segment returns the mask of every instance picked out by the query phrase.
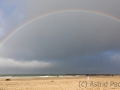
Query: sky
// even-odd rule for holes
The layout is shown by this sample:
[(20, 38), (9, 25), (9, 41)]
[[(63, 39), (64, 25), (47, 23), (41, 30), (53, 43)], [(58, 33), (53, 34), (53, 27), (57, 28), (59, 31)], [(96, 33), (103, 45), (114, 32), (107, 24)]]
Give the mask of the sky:
[(0, 74), (120, 74), (120, 9), (119, 11), (120, 5), (120, 0), (0, 0)]

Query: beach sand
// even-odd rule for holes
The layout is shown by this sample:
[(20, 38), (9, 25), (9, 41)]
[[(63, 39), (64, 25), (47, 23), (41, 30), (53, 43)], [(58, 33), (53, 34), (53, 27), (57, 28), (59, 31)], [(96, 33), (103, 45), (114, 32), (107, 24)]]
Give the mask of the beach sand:
[(88, 76), (90, 77), (86, 76), (76, 76), (78, 77), (73, 76), (71, 77), (46, 77), (42, 78), (38, 77), (37, 78), (33, 77), (31, 79), (30, 77), (26, 78), (10, 78), (10, 80), (6, 80), (6, 78), (0, 78), (0, 90), (120, 90), (120, 76)]

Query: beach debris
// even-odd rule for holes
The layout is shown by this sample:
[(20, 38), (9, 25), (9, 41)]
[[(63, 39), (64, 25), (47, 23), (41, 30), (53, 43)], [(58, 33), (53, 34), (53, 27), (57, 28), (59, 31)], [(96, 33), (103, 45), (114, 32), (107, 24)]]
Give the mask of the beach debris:
[(53, 82), (55, 81), (50, 81)]
[(10, 81), (10, 78), (7, 78), (6, 81)]

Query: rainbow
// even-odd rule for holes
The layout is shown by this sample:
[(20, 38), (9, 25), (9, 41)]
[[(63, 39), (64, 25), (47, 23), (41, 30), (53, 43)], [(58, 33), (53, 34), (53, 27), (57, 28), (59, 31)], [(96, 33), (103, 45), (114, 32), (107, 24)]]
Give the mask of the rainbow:
[(105, 13), (96, 11), (89, 10), (85, 10), (81, 9), (82, 10), (78, 9), (80, 10), (73, 9), (71, 10), (66, 10), (51, 12), (47, 13), (34, 18), (24, 23), (18, 27), (13, 30), (12, 31), (12, 32), (7, 35), (6, 38), (3, 39), (0, 43), (0, 49), (4, 46), (7, 41), (11, 39), (9, 38), (11, 38), (17, 33), (25, 27), (37, 20), (38, 20), (45, 17), (57, 14), (64, 13), (79, 13), (77, 12), (81, 13), (92, 14), (101, 16), (115, 21), (119, 23), (120, 23), (120, 19)]

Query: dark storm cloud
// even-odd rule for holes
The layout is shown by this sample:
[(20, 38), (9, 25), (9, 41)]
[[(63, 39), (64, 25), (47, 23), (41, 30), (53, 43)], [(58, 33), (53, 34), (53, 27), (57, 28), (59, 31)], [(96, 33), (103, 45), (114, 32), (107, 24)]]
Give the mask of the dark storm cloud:
[[(2, 73), (51, 73), (51, 74), (55, 73), (59, 74), (60, 73), (119, 73), (120, 43), (120, 23), (108, 18), (101, 16), (93, 14), (84, 13), (80, 13), (65, 13), (57, 14), (45, 17), (28, 25), (22, 29), (7, 41), (5, 45), (1, 48), (0, 53), (0, 63), (1, 61), (0, 69)], [(22, 23), (26, 21), (47, 13), (52, 12), (58, 11), (62, 10), (81, 9), (93, 10), (98, 12), (102, 12), (115, 17), (120, 18), (120, 14), (119, 10), (120, 6), (119, 4), (119, 0), (107, 0), (103, 1), (89, 0), (68, 0), (70, 1), (61, 0), (16, 0), (10, 2), (6, 0), (8, 3), (2, 4), (3, 6), (6, 5), (8, 9), (6, 9), (0, 5), (0, 33), (6, 29), (6, 34), (22, 24)], [(5, 27), (1, 26), (2, 21), (6, 22), (4, 23)], [(9, 11), (9, 15), (4, 13)], [(4, 19), (3, 16), (7, 16)]]
[(113, 59), (113, 57), (116, 57), (116, 55), (113, 55), (112, 54), (112, 59), (111, 57), (110, 59), (111, 55), (109, 54), (98, 53), (100, 54), (88, 55), (80, 57), (72, 58), (68, 58), (60, 60), (61, 59), (54, 61), (57, 62), (54, 66), (55, 67), (52, 67), (46, 70), (48, 71), (46, 72), (58, 74), (60, 73), (65, 74), (94, 74), (92, 73), (97, 74), (119, 74), (119, 68), (120, 68), (119, 64), (120, 64), (119, 60), (117, 61), (114, 60), (116, 59)]
[(63, 58), (81, 56), (89, 54), (93, 54), (101, 52), (112, 51), (116, 51), (120, 49), (120, 40), (119, 42), (120, 36), (119, 37), (120, 32), (120, 28), (119, 23), (113, 20), (100, 16), (94, 15), (95, 14), (77, 13), (61, 13), (63, 14), (58, 14), (46, 17), (39, 20), (29, 25), (22, 30), (9, 40), (6, 44), (1, 54), (6, 55), (6, 57), (24, 59), (28, 59), (28, 60), (32, 59), (43, 60), (47, 60)]

